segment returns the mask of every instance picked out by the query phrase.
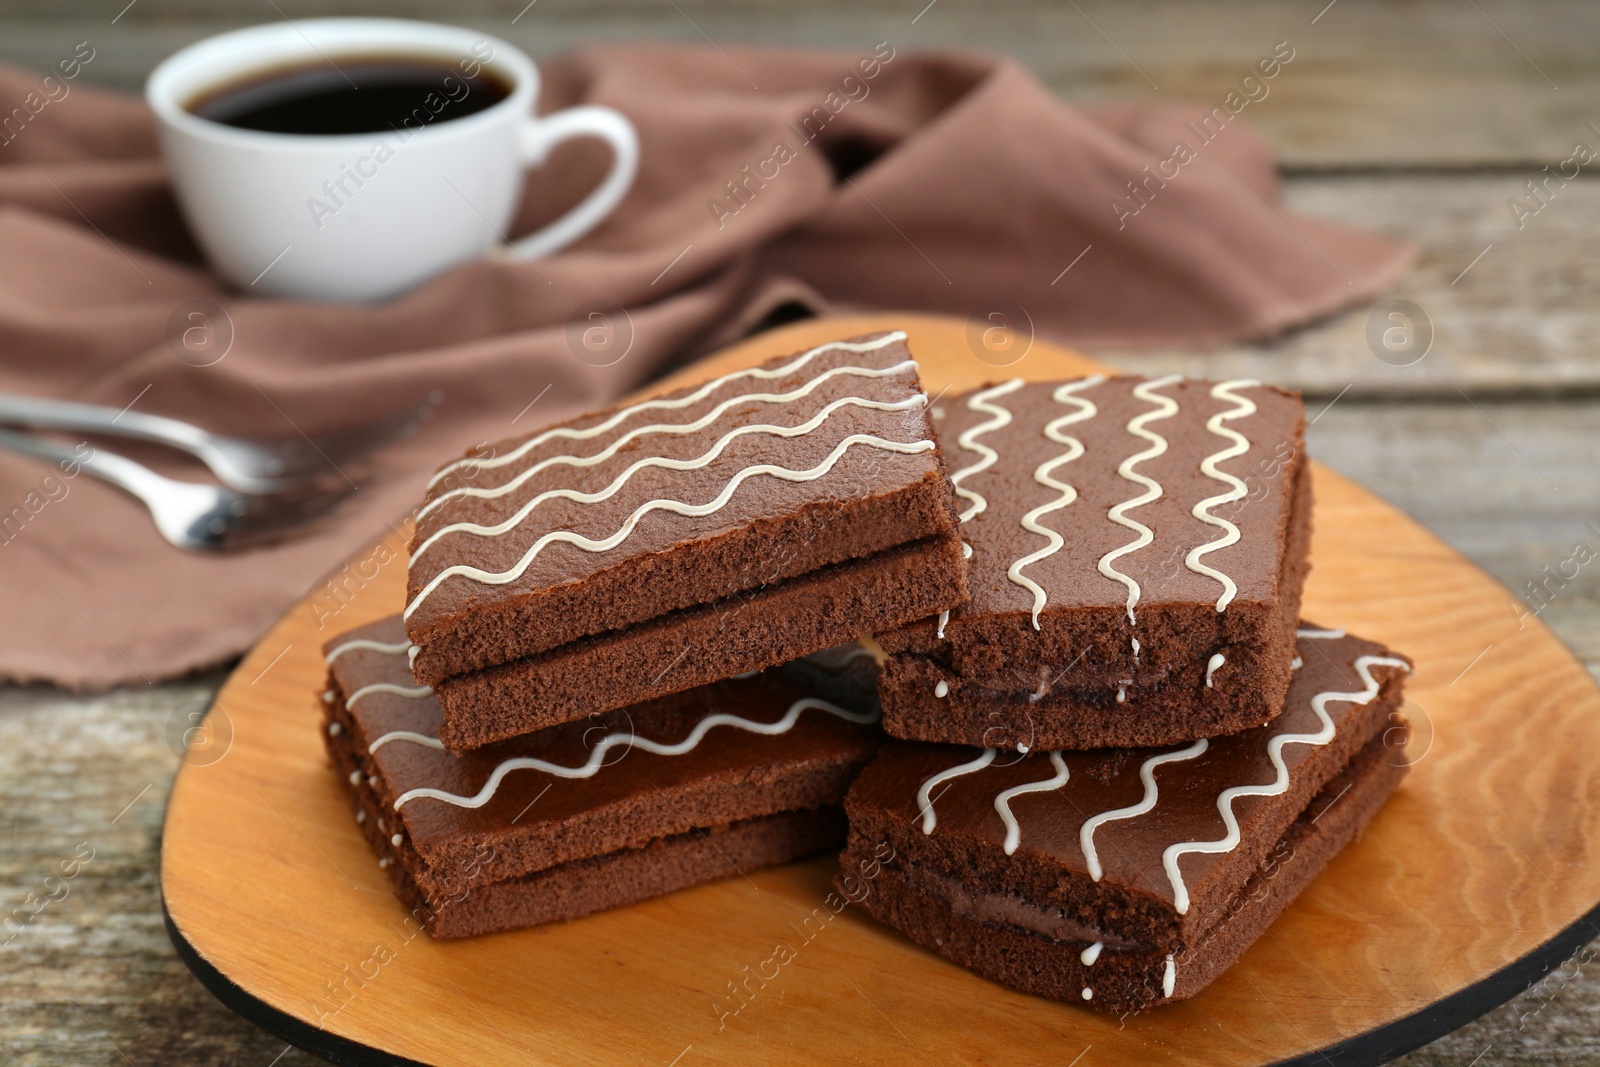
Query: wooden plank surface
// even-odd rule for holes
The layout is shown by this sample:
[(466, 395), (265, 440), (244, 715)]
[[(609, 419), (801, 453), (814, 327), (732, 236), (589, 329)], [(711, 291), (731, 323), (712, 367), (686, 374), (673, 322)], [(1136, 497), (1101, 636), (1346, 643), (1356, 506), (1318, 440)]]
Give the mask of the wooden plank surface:
[[(1507, 0), (1313, 3), (1143, 2), (1028, 0), (1002, 4), (876, 0), (854, 3), (541, 0), (513, 25), (524, 1), (453, 3), (448, 14), (426, 0), (361, 0), (338, 11), (451, 18), (511, 37), (538, 56), (603, 39), (727, 39), (848, 47), (885, 38), (909, 46), (977, 45), (1013, 53), (1072, 100), (1221, 96), (1266, 44), (1289, 38), (1300, 51), (1296, 64), (1249, 116), (1276, 142), (1291, 176), (1289, 198), (1300, 209), (1410, 237), (1424, 246), (1423, 266), (1400, 290), (1436, 319), (1437, 347), (1417, 366), (1383, 365), (1365, 343), (1366, 308), (1263, 346), (1236, 346), (1200, 361), (1190, 353), (1156, 353), (1140, 365), (1247, 374), (1306, 387), (1325, 403), (1351, 387), (1311, 428), (1312, 452), (1419, 518), (1515, 591), (1570, 556), (1577, 540), (1600, 548), (1600, 471), (1594, 389), (1600, 296), (1588, 243), (1600, 215), (1593, 181), (1574, 182), (1520, 232), (1505, 204), (1544, 165), (1566, 157), (1575, 139), (1600, 146), (1600, 63), (1594, 52), (1600, 7), (1586, 3), (1513, 4)], [(173, 957), (161, 928), (155, 882), (160, 814), (176, 763), (167, 728), (203, 704), (218, 678), (82, 699), (45, 689), (0, 689), (0, 913), (20, 904), (85, 839), (97, 857), (16, 939), (0, 947), (0, 1062), (47, 1066), (101, 1063), (313, 1064), (219, 1006)], [(270, 4), (176, 0), (28, 2), (0, 0), (0, 60), (42, 66), (86, 38), (101, 48), (88, 77), (132, 88), (171, 49), (221, 28), (277, 17)], [(1402, 1061), (1409, 1065), (1600, 1064), (1600, 968), (1582, 955), (1522, 998)], [(1541, 616), (1600, 673), (1600, 565), (1563, 584)], [(277, 0), (288, 14), (327, 13), (309, 0)], [(1490, 242), (1496, 246), (1452, 287), (1456, 275)], [(1118, 47), (1161, 88), (1153, 92)]]
[[(1388, 324), (1386, 305), (1362, 307), (1264, 344), (1230, 346), (1205, 356), (1202, 366), (1212, 375), (1258, 377), (1302, 389), (1310, 396), (1330, 399), (1348, 388), (1350, 397), (1446, 399), (1518, 396), (1594, 396), (1600, 393), (1600, 367), (1594, 342), (1600, 335), (1600, 259), (1593, 254), (1592, 238), (1600, 229), (1600, 182), (1575, 182), (1563, 189), (1519, 231), (1506, 202), (1524, 192), (1525, 172), (1466, 175), (1395, 173), (1352, 176), (1304, 175), (1287, 182), (1288, 203), (1308, 214), (1405, 237), (1421, 248), (1421, 263), (1387, 298), (1412, 302), (1424, 315), (1433, 339), (1427, 353), (1389, 351), (1380, 341)], [(1194, 372), (1194, 351), (1101, 352), (1097, 355), (1163, 370)], [(1368, 339), (1374, 318), (1380, 321), (1378, 346)]]
[[(1575, 137), (1600, 144), (1587, 122), (1600, 117), (1600, 72), (1592, 52), (1600, 33), (1600, 7), (1580, 0), (1534, 4), (1503, 0), (1422, 0), (1400, 3), (1365, 0), (1197, 0), (1127, 3), (1112, 0), (977, 2), (970, 0), (824, 0), (820, 2), (701, 0), (649, 3), (639, 0), (540, 0), (518, 18), (527, 0), (478, 0), (442, 5), (433, 0), (358, 0), (339, 4), (337, 12), (450, 19), (506, 37), (540, 57), (584, 42), (647, 38), (699, 43), (705, 39), (857, 49), (883, 39), (903, 47), (983, 47), (1017, 56), (1053, 88), (1073, 99), (1190, 98), (1216, 104), (1280, 39), (1291, 42), (1297, 57), (1247, 115), (1271, 135), (1292, 168), (1530, 164), (1535, 168), (1565, 158)], [(0, 61), (48, 62), (79, 39), (105, 46), (89, 70), (98, 79), (134, 87), (159, 57), (216, 29), (275, 18), (333, 13), (317, 0), (235, 1), (141, 0), (112, 25), (126, 0), (59, 0), (46, 8), (21, 0), (3, 0)]]

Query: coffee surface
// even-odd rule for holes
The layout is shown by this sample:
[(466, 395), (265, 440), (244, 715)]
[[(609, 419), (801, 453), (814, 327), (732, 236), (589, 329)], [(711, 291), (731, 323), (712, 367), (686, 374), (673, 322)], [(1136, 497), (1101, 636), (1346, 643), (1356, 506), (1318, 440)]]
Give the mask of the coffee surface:
[(186, 109), (203, 118), (237, 128), (284, 134), (337, 135), (413, 129), (478, 113), (507, 98), (512, 86), (485, 68), (470, 76), (454, 65), (432, 58), (395, 56), (391, 57), (335, 57), (330, 60), (260, 72), (217, 88), (192, 101)]

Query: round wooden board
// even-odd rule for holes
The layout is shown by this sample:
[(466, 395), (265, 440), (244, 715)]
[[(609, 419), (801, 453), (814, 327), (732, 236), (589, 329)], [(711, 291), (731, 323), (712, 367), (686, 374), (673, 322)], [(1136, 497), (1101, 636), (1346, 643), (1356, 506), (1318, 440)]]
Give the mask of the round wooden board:
[[(1344, 852), (1232, 970), (1196, 999), (1124, 1021), (1011, 992), (955, 968), (848, 907), (807, 939), (799, 924), (823, 904), (834, 863), (826, 858), (751, 874), (564, 925), (441, 944), (402, 926), (403, 912), (351, 820), (342, 788), (328, 768), (319, 735), (320, 643), (338, 632), (398, 610), (404, 594), (404, 553), (373, 571), (374, 553), (349, 569), (342, 607), (326, 596), (297, 605), (247, 656), (217, 698), (205, 738), (177, 775), (166, 817), (161, 876), (169, 929), (181, 955), (215, 994), (256, 1022), (338, 1062), (448, 1065), (954, 1063), (1031, 1064), (1378, 1062), (1430, 1040), (1517, 993), (1593, 934), (1600, 883), (1600, 693), (1584, 669), (1522, 603), (1424, 529), (1354, 484), (1318, 466), (1315, 543), (1305, 615), (1393, 645), (1416, 658), (1408, 711), (1417, 726), (1412, 773), (1360, 842)], [(1014, 366), (995, 368), (974, 356), (964, 322), (905, 314), (802, 323), (762, 335), (674, 376), (676, 386), (832, 339), (884, 328), (907, 328), (930, 394), (1007, 377), (1062, 378), (1099, 369), (1084, 357), (1038, 343)], [(728, 989), (771, 957), (780, 940), (797, 953), (737, 1014), (719, 1019)]]

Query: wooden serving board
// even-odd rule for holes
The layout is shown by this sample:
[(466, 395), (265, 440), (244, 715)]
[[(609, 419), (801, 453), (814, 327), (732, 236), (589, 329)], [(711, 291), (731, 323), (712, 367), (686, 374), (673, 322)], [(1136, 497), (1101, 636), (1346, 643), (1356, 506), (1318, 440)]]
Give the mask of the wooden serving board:
[[(332, 634), (398, 610), (403, 601), (404, 551), (367, 553), (336, 616), (308, 600), (289, 612), (246, 658), (219, 694), (203, 740), (177, 775), (166, 817), (160, 878), (170, 933), (182, 957), (216, 995), (258, 1024), (337, 1062), (449, 1065), (930, 1063), (1181, 1064), (1375, 1063), (1428, 1041), (1516, 994), (1594, 934), (1600, 899), (1600, 692), (1582, 667), (1521, 602), (1428, 532), (1358, 486), (1317, 466), (1315, 545), (1305, 615), (1393, 645), (1417, 660), (1407, 711), (1416, 725), (1413, 772), (1362, 840), (1339, 857), (1237, 965), (1196, 999), (1124, 1021), (1011, 992), (966, 973), (847, 907), (807, 938), (800, 921), (824, 906), (834, 862), (826, 858), (728, 880), (576, 922), (456, 943), (435, 943), (401, 924), (404, 913), (356, 829), (319, 737), (320, 644)], [(1103, 369), (1079, 355), (1036, 342), (1021, 360), (1002, 369), (976, 357), (966, 322), (906, 314), (802, 323), (757, 337), (676, 375), (665, 389), (840, 337), (886, 328), (906, 328), (930, 394), (1008, 377), (1061, 378)], [(721, 1018), (726, 990), (772, 957), (780, 940), (796, 953), (736, 1016)]]

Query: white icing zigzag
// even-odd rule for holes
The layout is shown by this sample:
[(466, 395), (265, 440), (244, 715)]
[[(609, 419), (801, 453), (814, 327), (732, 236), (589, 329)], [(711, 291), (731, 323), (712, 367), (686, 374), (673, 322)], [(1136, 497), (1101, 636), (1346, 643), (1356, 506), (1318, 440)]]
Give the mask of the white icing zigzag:
[[(739, 427), (723, 435), (708, 451), (693, 459), (681, 460), (655, 456), (643, 458), (631, 464), (603, 489), (591, 493), (561, 487), (540, 493), (528, 501), (512, 516), (494, 525), (460, 522), (445, 525), (424, 540), (411, 554), (412, 563), (441, 539), (452, 533), (466, 533), (482, 537), (497, 536), (520, 525), (540, 504), (552, 499), (565, 499), (586, 504), (595, 503), (611, 498), (639, 471), (650, 468), (684, 471), (703, 469), (719, 458), (730, 444), (742, 436), (760, 434), (786, 438), (806, 435), (820, 427), (831, 415), (845, 407), (858, 407), (881, 411), (906, 411), (927, 403), (925, 395), (917, 394), (901, 401), (883, 402), (856, 397), (845, 397), (831, 402), (809, 419), (793, 426), (754, 424)], [(566, 460), (570, 457), (559, 457), (541, 462), (547, 464)], [(574, 460), (574, 465), (588, 465), (587, 460)]]
[(399, 730), (386, 733), (373, 740), (368, 746), (368, 754), (375, 752), (381, 747), (393, 741), (404, 741), (439, 750), (444, 751), (444, 746), (438, 738), (432, 736), (411, 731)]
[(1036, 482), (1061, 494), (1057, 499), (1030, 510), (1019, 520), (1024, 528), (1047, 539), (1046, 546), (1015, 561), (1007, 571), (1008, 578), (1014, 583), (1030, 590), (1033, 596), (1032, 619), (1034, 630), (1040, 630), (1039, 616), (1048, 599), (1044, 589), (1022, 573), (1023, 568), (1050, 556), (1064, 546), (1065, 540), (1058, 532), (1039, 523), (1042, 516), (1068, 506), (1077, 498), (1076, 488), (1051, 477), (1055, 468), (1078, 459), (1085, 451), (1082, 441), (1061, 432), (1066, 426), (1091, 419), (1098, 413), (1098, 407), (1091, 401), (1073, 394), (1104, 382), (1104, 375), (1096, 375), (1079, 381), (1065, 384), (1054, 390), (1053, 399), (1058, 403), (1072, 403), (1078, 410), (1048, 422), (1043, 432), (1047, 438), (1066, 447), (1067, 451), (1040, 464), (1032, 474)]
[(408, 698), (421, 698), (431, 695), (432, 689), (428, 686), (409, 687), (383, 682), (362, 686), (347, 697), (345, 703), (346, 709), (352, 706), (360, 699), (370, 694), (385, 693)]
[(961, 484), (967, 477), (985, 471), (997, 461), (999, 453), (977, 441), (977, 437), (1009, 425), (1013, 419), (1011, 411), (989, 402), (1023, 387), (1024, 379), (1016, 378), (997, 386), (974, 393), (966, 403), (969, 410), (987, 413), (992, 417), (968, 429), (956, 439), (961, 448), (981, 454), (978, 461), (956, 472), (950, 479), (957, 495), (970, 502), (970, 506), (959, 515), (959, 522), (964, 523), (987, 510), (987, 499), (980, 494), (965, 488)]
[[(686, 435), (695, 433), (716, 421), (730, 409), (752, 403), (781, 404), (805, 397), (833, 378), (845, 375), (873, 378), (882, 378), (917, 370), (916, 361), (906, 360), (883, 369), (850, 366), (835, 368), (823, 373), (796, 390), (786, 393), (753, 393), (729, 398), (698, 419), (683, 424), (653, 424), (631, 430), (594, 455), (585, 457), (563, 455), (546, 458), (527, 468), (505, 483), (491, 487), (459, 487), (437, 497), (417, 512), (419, 520), (450, 500), (458, 497), (495, 498), (513, 492), (543, 471), (553, 466), (590, 467), (606, 462), (639, 437), (649, 435)], [(855, 397), (860, 404), (871, 406), (870, 402)], [(919, 403), (926, 403), (926, 397), (918, 393)], [(762, 432), (760, 428), (745, 432)], [(900, 410), (895, 407), (880, 410)]]
[(852, 434), (840, 441), (823, 461), (810, 469), (797, 471), (770, 464), (756, 464), (739, 471), (710, 502), (700, 504), (657, 498), (640, 505), (615, 533), (598, 541), (566, 530), (552, 531), (538, 538), (515, 565), (506, 571), (492, 572), (465, 564), (453, 565), (442, 570), (429, 581), (405, 609), (404, 617), (409, 618), (431, 593), (452, 576), (463, 576), (481, 584), (496, 585), (506, 584), (520, 578), (548, 544), (562, 541), (588, 552), (608, 551), (624, 541), (646, 514), (660, 510), (690, 517), (708, 516), (724, 507), (741, 484), (751, 477), (763, 474), (794, 482), (817, 480), (829, 473), (852, 445), (859, 444), (902, 454), (914, 454), (933, 450), (934, 441), (897, 442), (866, 434)]
[(764, 723), (725, 713), (717, 713), (703, 718), (681, 742), (665, 744), (628, 732), (604, 735), (591, 751), (586, 762), (578, 767), (568, 767), (529, 757), (512, 758), (499, 764), (481, 789), (473, 796), (464, 796), (428, 787), (412, 789), (399, 796), (394, 803), (395, 810), (414, 799), (429, 798), (459, 807), (478, 808), (491, 801), (506, 775), (518, 770), (537, 770), (559, 778), (580, 779), (591, 777), (606, 765), (605, 756), (613, 748), (624, 746), (663, 756), (680, 756), (696, 748), (713, 727), (725, 725), (766, 736), (777, 736), (791, 730), (806, 709), (817, 709), (853, 723), (864, 724), (877, 721), (877, 714), (854, 712), (815, 698), (805, 698), (794, 702), (778, 722)]
[(1201, 739), (1186, 748), (1153, 756), (1144, 761), (1139, 773), (1144, 785), (1144, 794), (1139, 802), (1130, 806), (1101, 813), (1084, 822), (1080, 830), (1080, 844), (1092, 880), (1098, 882), (1104, 873), (1093, 840), (1095, 832), (1105, 823), (1136, 817), (1147, 813), (1155, 807), (1158, 797), (1158, 789), (1154, 777), (1155, 768), (1166, 763), (1184, 761), (1201, 756), (1210, 747), (1207, 739)]
[(867, 342), (832, 342), (809, 350), (787, 364), (772, 369), (756, 368), (731, 373), (712, 380), (681, 398), (644, 401), (621, 408), (599, 424), (583, 429), (560, 427), (537, 434), (503, 456), (485, 458), (467, 457), (442, 467), (427, 484), (430, 489), (461, 468), (492, 469), (515, 462), (549, 440), (560, 438), (572, 440), (590, 439), (608, 432), (631, 417), (645, 411), (681, 409), (702, 401), (728, 383), (744, 379), (777, 380), (799, 371), (819, 354), (829, 351), (845, 351), (860, 353), (877, 350), (906, 339), (905, 332), (894, 331)]
[(870, 649), (859, 646), (849, 647), (840, 655), (836, 649), (828, 649), (803, 657), (806, 662), (829, 673), (842, 674), (855, 662), (861, 659), (875, 660), (876, 658)]
[(1296, 629), (1296, 637), (1300, 639), (1341, 639), (1347, 636), (1346, 631), (1339, 629)]
[(998, 750), (994, 748), (986, 748), (979, 756), (968, 762), (951, 767), (932, 776), (923, 783), (917, 794), (917, 802), (922, 815), (921, 829), (925, 835), (932, 833), (936, 826), (936, 821), (931, 794), (933, 788), (944, 782), (963, 775), (979, 771), (990, 765), (996, 758)]
[(1409, 671), (1410, 667), (1405, 661), (1389, 657), (1366, 655), (1358, 658), (1354, 665), (1364, 684), (1364, 690), (1357, 692), (1322, 692), (1311, 699), (1311, 706), (1322, 726), (1315, 734), (1277, 734), (1268, 741), (1267, 753), (1276, 770), (1275, 781), (1265, 785), (1236, 786), (1222, 791), (1217, 800), (1217, 806), (1228, 832), (1223, 838), (1204, 842), (1192, 841), (1170, 845), (1163, 854), (1163, 864), (1174, 892), (1176, 912), (1187, 914), (1191, 899), (1177, 862), (1182, 856), (1192, 853), (1225, 853), (1237, 847), (1241, 839), (1240, 827), (1233, 811), (1233, 802), (1242, 797), (1268, 797), (1280, 795), (1289, 788), (1289, 772), (1282, 756), (1282, 749), (1290, 743), (1320, 746), (1328, 744), (1335, 736), (1335, 725), (1325, 709), (1328, 702), (1336, 700), (1361, 705), (1369, 703), (1378, 693), (1380, 686), (1370, 671), (1373, 666), (1384, 666)]
[(397, 655), (407, 652), (413, 647), (408, 639), (391, 644), (368, 639), (355, 639), (336, 646), (326, 655), (325, 660), (329, 665), (348, 651), (365, 650)]
[(1231, 390), (1259, 386), (1259, 382), (1252, 380), (1234, 380), (1216, 384), (1209, 394), (1214, 398), (1232, 401), (1235, 407), (1212, 416), (1207, 423), (1208, 432), (1229, 439), (1232, 443), (1203, 460), (1200, 466), (1206, 476), (1229, 485), (1228, 491), (1202, 500), (1194, 505), (1191, 513), (1195, 518), (1224, 531), (1222, 536), (1206, 544), (1195, 547), (1185, 556), (1185, 564), (1190, 570), (1218, 581), (1224, 589), (1215, 606), (1218, 612), (1223, 612), (1237, 593), (1236, 583), (1229, 576), (1201, 562), (1203, 556), (1239, 542), (1241, 536), (1238, 527), (1227, 519), (1210, 514), (1209, 508), (1243, 499), (1249, 492), (1243, 480), (1217, 467), (1219, 463), (1246, 454), (1251, 446), (1249, 440), (1236, 430), (1224, 425), (1223, 421), (1253, 415), (1258, 409), (1254, 402)]
[(1055, 791), (1065, 785), (1069, 779), (1069, 772), (1059, 750), (1048, 753), (1057, 773), (1047, 779), (1015, 786), (1003, 791), (995, 798), (994, 806), (1006, 828), (1003, 850), (1008, 855), (1014, 854), (1020, 843), (1020, 827), (1010, 807), (1011, 800), (1020, 795), (1035, 792)]
[(1108, 519), (1137, 533), (1134, 540), (1105, 554), (1098, 563), (1099, 573), (1122, 584), (1128, 589), (1127, 612), (1131, 624), (1136, 622), (1134, 611), (1142, 592), (1138, 582), (1112, 567), (1113, 562), (1150, 544), (1154, 538), (1150, 528), (1126, 515), (1128, 509), (1148, 504), (1160, 498), (1165, 491), (1158, 482), (1134, 470), (1135, 465), (1142, 461), (1158, 457), (1168, 450), (1168, 442), (1163, 436), (1145, 428), (1149, 422), (1170, 418), (1178, 412), (1178, 404), (1173, 398), (1155, 394), (1153, 390), (1171, 385), (1181, 380), (1181, 375), (1170, 375), (1162, 378), (1144, 382), (1132, 389), (1133, 395), (1157, 406), (1132, 418), (1127, 425), (1127, 431), (1151, 443), (1147, 449), (1124, 459), (1117, 469), (1121, 477), (1144, 487), (1144, 492), (1108, 509)]

